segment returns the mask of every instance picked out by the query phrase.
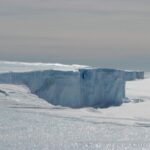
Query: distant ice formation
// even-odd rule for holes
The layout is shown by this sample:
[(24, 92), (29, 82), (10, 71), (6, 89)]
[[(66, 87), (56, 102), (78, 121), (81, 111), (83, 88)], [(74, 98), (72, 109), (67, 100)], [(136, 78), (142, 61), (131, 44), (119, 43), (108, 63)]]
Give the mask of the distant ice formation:
[[(35, 65), (19, 64), (19, 67), (15, 64), (11, 64), (11, 68), (9, 63), (4, 63), (9, 67), (11, 72), (1, 72), (0, 77), (0, 83), (4, 83), (23, 84), (30, 88), (31, 92), (46, 100), (50, 103), (56, 105), (68, 106), (69, 107), (76, 108), (89, 106), (96, 107), (107, 107), (111, 105), (120, 105), (123, 101), (124, 96), (125, 98), (125, 81), (130, 80), (142, 78), (145, 76), (143, 72), (128, 72), (120, 70), (111, 69), (93, 68), (85, 66), (73, 65), (72, 66), (66, 65), (47, 64), (46, 67), (42, 64), (37, 65), (38, 67)], [(13, 67), (16, 69), (13, 72)], [(28, 70), (30, 67), (31, 71)], [(40, 70), (39, 68), (43, 66)]]
[(127, 81), (131, 81), (137, 79), (144, 79), (144, 72), (142, 71), (125, 71), (125, 80)]

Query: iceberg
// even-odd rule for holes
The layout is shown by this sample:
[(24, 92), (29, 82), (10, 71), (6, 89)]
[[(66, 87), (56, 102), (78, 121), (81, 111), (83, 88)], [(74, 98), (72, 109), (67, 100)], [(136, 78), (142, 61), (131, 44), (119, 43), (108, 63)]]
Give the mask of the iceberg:
[(130, 81), (138, 79), (144, 79), (144, 72), (142, 71), (134, 71), (126, 70), (125, 73), (125, 79), (126, 81)]
[[(7, 64), (11, 70), (8, 72), (0, 72), (0, 83), (8, 83), (22, 85), (22, 84), (28, 86), (32, 93), (38, 95), (39, 97), (44, 99), (50, 103), (54, 105), (58, 105), (70, 107), (74, 108), (87, 107), (107, 107), (113, 105), (118, 105), (122, 104), (123, 100), (125, 97), (125, 82), (130, 79), (141, 78), (141, 73), (127, 73), (126, 71), (114, 69), (92, 68), (93, 67), (75, 65), (69, 66), (58, 65), (54, 64), (49, 65), (44, 69), (38, 69), (44, 65), (39, 64), (37, 69), (35, 65), (20, 64), (25, 68), (18, 72), (18, 67), (22, 67), (17, 65), (17, 70), (14, 71), (12, 65), (11, 67)], [(26, 68), (33, 68), (32, 72)]]

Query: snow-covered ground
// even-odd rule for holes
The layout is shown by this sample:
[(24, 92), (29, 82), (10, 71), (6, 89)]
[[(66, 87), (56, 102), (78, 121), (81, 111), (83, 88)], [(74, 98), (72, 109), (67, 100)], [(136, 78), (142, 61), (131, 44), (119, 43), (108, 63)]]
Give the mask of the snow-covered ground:
[(25, 150), (29, 149), (36, 150), (71, 150), (69, 149), (75, 150), (79, 149), (84, 150), (131, 150), (150, 150), (150, 87), (150, 79), (147, 75), (147, 78), (143, 80), (139, 80), (127, 82), (126, 89), (126, 94), (129, 99), (127, 102), (118, 107), (110, 107), (106, 109), (98, 109), (90, 108), (74, 109), (51, 105), (44, 100), (30, 93), (30, 91), (27, 87), (20, 85), (0, 84), (0, 150)]

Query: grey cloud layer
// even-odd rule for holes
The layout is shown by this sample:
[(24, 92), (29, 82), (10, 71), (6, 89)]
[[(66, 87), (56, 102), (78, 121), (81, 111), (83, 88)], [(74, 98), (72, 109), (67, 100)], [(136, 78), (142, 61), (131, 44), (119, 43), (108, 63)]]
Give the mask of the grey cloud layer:
[[(77, 1), (69, 0), (25, 0), (0, 0), (0, 59), (31, 61), (43, 61), (69, 63), (80, 63), (99, 66), (129, 68), (138, 67), (145, 69), (149, 69), (148, 63), (150, 63), (148, 56), (150, 56), (150, 28), (149, 30), (150, 22), (150, 1), (144, 0), (130, 0), (125, 1), (121, 0), (75, 0)], [(136, 58), (140, 60), (137, 62)]]

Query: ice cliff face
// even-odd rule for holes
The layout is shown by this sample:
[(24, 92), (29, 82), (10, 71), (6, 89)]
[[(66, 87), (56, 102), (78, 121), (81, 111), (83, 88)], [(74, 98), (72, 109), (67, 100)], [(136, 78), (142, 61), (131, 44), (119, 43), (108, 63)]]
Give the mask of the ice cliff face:
[[(36, 70), (29, 71), (28, 68), (30, 69), (34, 68), (33, 65), (29, 67), (29, 66), (25, 64), (15, 67), (15, 72), (6, 72), (0, 73), (0, 83), (4, 83), (23, 84), (30, 88), (31, 92), (46, 100), (50, 103), (55, 105), (59, 105), (71, 107), (75, 108), (82, 107), (91, 106), (106, 107), (112, 105), (120, 105), (125, 97), (125, 81), (131, 80), (144, 77), (144, 72), (127, 72), (119, 70), (111, 69), (106, 69), (75, 66), (72, 67), (68, 66), (63, 67), (59, 65), (49, 65), (44, 68), (49, 70), (42, 70), (38, 71), (40, 65), (35, 66)], [(21, 71), (18, 72), (18, 68), (22, 67), (26, 67), (25, 72)], [(8, 63), (7, 65), (9, 70), (13, 68)], [(66, 69), (60, 69), (60, 67), (64, 68)]]
[(73, 107), (95, 106), (103, 107), (111, 105), (118, 105), (122, 103), (122, 98), (124, 97), (125, 93), (125, 83), (123, 79), (123, 75), (124, 75), (123, 71), (107, 69), (78, 69), (80, 70), (75, 72), (71, 71), (58, 71), (54, 70), (38, 71), (19, 73), (8, 73), (0, 74), (0, 82), (3, 83), (24, 84), (28, 86), (30, 89), (32, 93), (36, 94), (40, 97), (45, 99), (49, 102), (55, 105), (59, 105)]
[[(102, 107), (106, 107), (112, 105), (118, 105), (122, 103), (122, 100), (125, 95), (125, 83), (123, 79), (124, 72), (122, 71), (110, 69), (81, 69), (80, 72), (81, 95), (81, 99), (85, 100), (87, 105), (90, 106), (94, 106), (96, 105)], [(83, 104), (84, 106), (84, 103)]]

